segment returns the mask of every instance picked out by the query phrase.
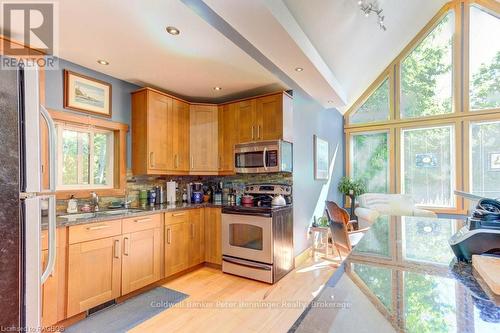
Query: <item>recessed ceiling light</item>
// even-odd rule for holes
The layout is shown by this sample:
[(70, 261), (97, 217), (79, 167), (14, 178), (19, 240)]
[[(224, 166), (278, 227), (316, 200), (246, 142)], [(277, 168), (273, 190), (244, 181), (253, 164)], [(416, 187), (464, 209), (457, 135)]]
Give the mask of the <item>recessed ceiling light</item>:
[(213, 88), (215, 91), (218, 91), (222, 90), (222, 87), (217, 86)]
[(180, 34), (180, 30), (175, 27), (171, 26), (168, 26), (166, 29), (167, 32), (172, 35), (178, 35)]
[(300, 67), (296, 67), (295, 70), (295, 71), (300, 72), (302, 72), (304, 69)]
[(327, 103), (332, 104), (335, 102), (332, 100), (328, 100)]
[(109, 65), (109, 62), (105, 60), (100, 59), (96, 61), (98, 62), (97, 63), (101, 64), (102, 65)]

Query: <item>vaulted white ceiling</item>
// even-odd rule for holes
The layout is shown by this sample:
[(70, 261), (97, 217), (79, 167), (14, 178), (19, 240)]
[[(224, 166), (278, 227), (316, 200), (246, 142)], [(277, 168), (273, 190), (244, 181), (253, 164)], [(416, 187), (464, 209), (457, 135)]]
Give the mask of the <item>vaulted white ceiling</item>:
[(382, 31), (377, 24), (377, 19), (372, 15), (366, 18), (360, 10), (356, 0), (283, 0), (290, 11), (321, 56), (338, 79), (346, 95), (347, 104), (344, 110), (357, 99), (375, 79), (391, 62), (448, 0), (378, 0), (380, 6), (383, 10), (387, 31)]

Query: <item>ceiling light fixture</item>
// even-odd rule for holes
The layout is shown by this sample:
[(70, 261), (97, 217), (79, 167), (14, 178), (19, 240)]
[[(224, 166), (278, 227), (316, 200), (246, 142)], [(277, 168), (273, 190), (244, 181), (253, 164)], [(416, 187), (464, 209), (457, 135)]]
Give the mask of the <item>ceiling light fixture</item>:
[(382, 15), (383, 9), (380, 8), (377, 1), (376, 0), (374, 1), (360, 0), (357, 2), (361, 10), (367, 18), (371, 13), (375, 13), (377, 15), (379, 27), (384, 31), (388, 30), (387, 29), (384, 22), (385, 16)]
[(103, 65), (109, 65), (109, 62), (105, 60), (100, 59), (96, 61), (98, 62), (96, 63)]
[(175, 27), (171, 26), (168, 26), (166, 29), (167, 32), (172, 35), (178, 35), (180, 34), (180, 30)]
[(302, 72), (304, 69), (300, 67), (296, 67), (295, 70), (295, 71), (300, 72)]
[(217, 86), (213, 88), (215, 91), (218, 91), (222, 90), (222, 87)]

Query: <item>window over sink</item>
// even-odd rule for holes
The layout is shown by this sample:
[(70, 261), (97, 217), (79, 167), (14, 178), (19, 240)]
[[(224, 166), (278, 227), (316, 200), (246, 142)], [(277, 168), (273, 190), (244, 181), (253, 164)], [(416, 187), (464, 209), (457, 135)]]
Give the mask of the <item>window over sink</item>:
[(113, 131), (98, 128), (91, 126), (82, 126), (57, 123), (57, 156), (58, 176), (57, 189), (62, 190), (81, 189), (85, 188), (94, 189), (105, 189), (114, 187), (113, 179), (114, 161), (113, 145), (114, 138)]

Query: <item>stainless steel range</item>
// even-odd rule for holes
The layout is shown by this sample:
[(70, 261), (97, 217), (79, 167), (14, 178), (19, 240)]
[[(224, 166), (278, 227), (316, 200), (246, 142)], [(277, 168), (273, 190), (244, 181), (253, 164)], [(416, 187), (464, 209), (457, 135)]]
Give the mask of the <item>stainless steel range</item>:
[[(291, 187), (287, 185), (267, 184), (251, 185), (246, 187), (246, 195), (254, 196), (253, 205), (239, 206), (227, 206), (222, 209), (222, 243), (223, 261), (222, 266), (223, 272), (241, 276), (270, 283), (275, 283), (294, 268), (293, 231), (293, 208), (291, 202)], [(283, 196), (285, 200), (272, 200), (279, 196)], [(273, 203), (280, 202), (279, 206), (273, 205)]]

